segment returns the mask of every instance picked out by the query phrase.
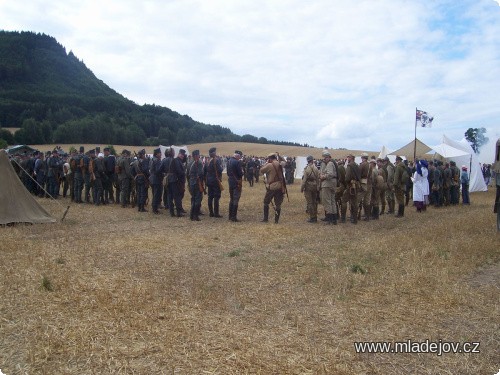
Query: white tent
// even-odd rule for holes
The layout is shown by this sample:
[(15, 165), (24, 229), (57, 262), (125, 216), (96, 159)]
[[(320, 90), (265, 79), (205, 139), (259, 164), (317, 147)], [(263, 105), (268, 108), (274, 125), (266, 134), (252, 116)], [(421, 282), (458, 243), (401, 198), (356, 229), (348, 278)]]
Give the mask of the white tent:
[(301, 179), (303, 175), (304, 169), (307, 165), (307, 158), (304, 156), (299, 156), (295, 158), (296, 164), (295, 174), (294, 177), (298, 179)]
[(186, 155), (189, 155), (189, 151), (187, 146), (186, 145), (182, 146), (176, 146), (174, 145), (170, 146), (166, 146), (160, 145), (161, 155), (162, 160), (165, 156), (164, 155), (166, 149), (170, 147), (174, 150), (174, 156), (175, 158), (180, 150), (180, 149), (184, 149), (186, 151)]
[(432, 148), (436, 153), (440, 155), (448, 161), (452, 160), (456, 162), (458, 168), (461, 169), (462, 164), (463, 165), (467, 166), (470, 178), (469, 189), (470, 192), (483, 191), (487, 191), (487, 188), (483, 178), (479, 162), (477, 156), (470, 145), (466, 140), (458, 141), (454, 141), (444, 135), (443, 135), (441, 144), (433, 147)]
[(381, 150), (378, 156), (378, 158), (384, 159), (382, 158), (384, 158), (389, 154), (392, 152), (384, 145)]

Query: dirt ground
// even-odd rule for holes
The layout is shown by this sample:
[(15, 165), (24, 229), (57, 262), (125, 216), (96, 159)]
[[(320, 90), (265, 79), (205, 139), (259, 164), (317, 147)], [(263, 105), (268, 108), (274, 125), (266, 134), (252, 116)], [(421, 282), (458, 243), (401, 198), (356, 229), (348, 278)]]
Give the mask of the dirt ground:
[[(204, 215), (200, 222), (140, 212), (131, 208), (71, 204), (68, 199), (37, 199), (59, 222), (45, 225), (19, 225), (0, 228), (0, 368), (4, 374), (427, 374), (496, 374), (500, 368), (500, 290), (500, 238), (492, 211), (493, 191), (471, 194), (471, 206), (432, 208), (421, 214), (408, 206), (403, 220), (384, 214), (380, 220), (333, 226), (306, 223), (305, 202), (297, 182), (289, 187), (289, 202), (285, 200), (280, 224), (261, 223), (264, 186), (261, 182), (252, 187), (244, 184), (239, 213), (240, 224), (227, 221), (228, 190), (223, 191), (221, 220)], [(411, 344), (412, 353), (360, 353), (355, 350), (355, 342), (378, 342)], [(445, 350), (457, 342), (462, 353), (424, 353), (426, 340)], [(64, 222), (60, 220), (68, 204), (70, 208)], [(205, 196), (202, 210), (207, 212)], [(189, 207), (188, 195), (183, 206)]]

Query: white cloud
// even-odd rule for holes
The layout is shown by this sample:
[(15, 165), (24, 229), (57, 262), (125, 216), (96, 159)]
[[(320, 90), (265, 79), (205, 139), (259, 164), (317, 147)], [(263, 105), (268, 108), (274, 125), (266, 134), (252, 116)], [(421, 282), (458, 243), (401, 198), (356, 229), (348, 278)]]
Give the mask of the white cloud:
[(165, 106), (202, 122), (224, 125), (239, 134), (249, 133), (273, 139), (291, 140), (315, 145), (378, 150), (383, 144), (396, 149), (413, 138), (416, 106), (435, 115), (434, 128), (419, 129), (417, 136), (427, 143), (438, 144), (442, 133), (459, 140), (467, 128), (481, 126), (494, 130), (500, 114), (495, 95), (500, 87), (500, 10), (489, 0), (474, 2), (456, 2), (452, 0), (403, 2), (396, 0), (371, 1), (325, 0), (306, 3), (296, 0), (238, 2), (226, 0), (202, 1), (84, 1), (26, 0), (22, 5), (12, 2), (0, 2), (0, 23), (6, 30), (33, 30), (51, 35), (83, 61), (101, 79), (118, 92), (140, 104), (153, 103)]

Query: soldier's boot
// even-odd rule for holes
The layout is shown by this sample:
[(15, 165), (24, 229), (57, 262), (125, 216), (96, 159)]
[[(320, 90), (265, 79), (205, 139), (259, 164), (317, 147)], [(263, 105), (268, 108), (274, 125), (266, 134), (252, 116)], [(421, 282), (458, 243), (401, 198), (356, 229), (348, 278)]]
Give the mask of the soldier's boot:
[(382, 204), (381, 210), (379, 214), (379, 215), (383, 215), (385, 211), (385, 205), (386, 207), (385, 200)]
[(275, 212), (275, 218), (274, 223), (277, 224), (278, 224), (280, 216), (281, 210), (279, 209), (278, 208)]
[(340, 222), (342, 223), (346, 223), (346, 208), (342, 208), (341, 211), (341, 215)]
[(395, 202), (393, 201), (388, 201), (388, 209), (387, 214), (394, 214), (395, 212)]
[(264, 205), (264, 215), (262, 220), (260, 221), (263, 222), (268, 222), (269, 214), (269, 205)]
[(373, 219), (378, 220), (379, 218), (379, 208), (378, 206), (374, 206), (373, 209)]
[(370, 220), (371, 212), (371, 206), (369, 205), (364, 205), (364, 209), (363, 207), (364, 212), (364, 216), (363, 220), (365, 221), (369, 221)]
[(350, 221), (352, 224), (357, 224), (358, 221), (357, 214), (356, 210), (352, 210), (351, 208), (351, 212)]
[(193, 220), (196, 221), (201, 221), (201, 219), (199, 217), (201, 209), (201, 205), (199, 204), (194, 207), (194, 211)]
[(182, 210), (178, 208), (176, 210), (176, 216), (178, 217), (182, 217), (184, 216)]
[(237, 218), (238, 205), (233, 205), (233, 216), (232, 221), (235, 222), (239, 222), (239, 220)]
[(233, 206), (230, 202), (229, 207), (229, 215), (228, 220), (232, 221), (233, 217), (234, 217), (233, 210)]
[(190, 220), (193, 220), (194, 216), (194, 205), (192, 205), (190, 211)]
[(208, 201), (209, 215), (210, 217), (214, 217), (213, 199), (214, 198), (209, 198)]
[(169, 209), (170, 215), (171, 217), (175, 217), (176, 216), (175, 214), (173, 205), (171, 205)]
[(410, 193), (406, 194), (405, 199), (405, 206), (408, 206), (409, 202), (410, 194), (408, 194)]
[(311, 217), (306, 221), (309, 223), (317, 223), (317, 217)]
[(219, 199), (215, 198), (214, 201), (214, 217), (218, 218), (222, 218), (223, 217), (219, 212)]
[(398, 207), (398, 212), (395, 216), (395, 217), (400, 218), (404, 216), (404, 206), (405, 208), (404, 204), (399, 204)]
[(328, 219), (326, 211), (325, 210), (325, 214), (324, 218), (320, 219), (322, 221), (326, 221), (324, 222), (328, 221)]
[(332, 214), (332, 216), (331, 214), (332, 218), (331, 222), (333, 225), (337, 225), (338, 214)]

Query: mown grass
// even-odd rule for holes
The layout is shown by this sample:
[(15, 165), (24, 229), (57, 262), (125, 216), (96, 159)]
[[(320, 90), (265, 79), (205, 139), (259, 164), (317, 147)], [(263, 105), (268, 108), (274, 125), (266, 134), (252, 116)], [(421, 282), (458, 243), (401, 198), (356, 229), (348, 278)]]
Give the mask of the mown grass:
[[(500, 243), (492, 210), (493, 192), (471, 194), (472, 206), (429, 209), (422, 215), (407, 207), (404, 220), (384, 215), (379, 221), (332, 226), (305, 223), (304, 201), (297, 184), (289, 186), (290, 202), (284, 202), (281, 223), (260, 223), (264, 190), (262, 182), (250, 188), (245, 184), (239, 211), (240, 224), (227, 221), (228, 192), (223, 193), (222, 206), (223, 220), (202, 216), (201, 223), (112, 206), (72, 205), (64, 222), (48, 225), (1, 227), (0, 276), (0, 368), (6, 374), (85, 374), (102, 373), (125, 374), (224, 374), (247, 373), (276, 374), (440, 374), (445, 373), (492, 374), (498, 371), (499, 346), (498, 339), (500, 309), (498, 301)], [(407, 340), (480, 341), (480, 354), (356, 354), (354, 341), (403, 341)], [(64, 211), (56, 202), (40, 199), (40, 203), (58, 219)], [(50, 284), (51, 292), (40, 284), (44, 277)]]

